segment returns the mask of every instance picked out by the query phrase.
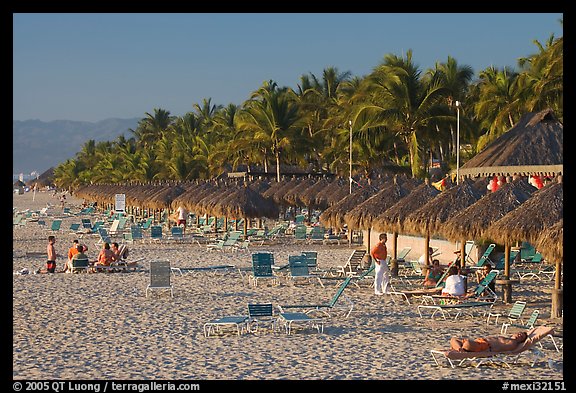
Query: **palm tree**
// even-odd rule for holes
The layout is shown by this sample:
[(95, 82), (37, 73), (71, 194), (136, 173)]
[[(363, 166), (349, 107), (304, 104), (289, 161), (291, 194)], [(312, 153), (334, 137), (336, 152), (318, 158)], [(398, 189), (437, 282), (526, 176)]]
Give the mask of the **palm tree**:
[(488, 133), (480, 137), (477, 146), (478, 150), (502, 134), (507, 130), (515, 125), (522, 115), (524, 111), (522, 98), (523, 92), (518, 83), (518, 73), (509, 67), (504, 67), (502, 70), (495, 67), (490, 67), (479, 73), (478, 89), (478, 100), (474, 106), (474, 111), (481, 121), (481, 126), (488, 129)]
[(136, 130), (128, 130), (134, 133), (139, 143), (140, 144), (145, 147), (150, 147), (153, 143), (161, 138), (164, 132), (171, 124), (175, 117), (170, 116), (170, 112), (166, 110), (155, 108), (153, 115), (147, 112), (145, 113), (146, 117), (140, 121)]
[(528, 57), (519, 59), (517, 64), (524, 70), (519, 76), (519, 82), (526, 93), (526, 111), (537, 111), (549, 108), (553, 108), (557, 114), (561, 116), (561, 112), (563, 97), (563, 36), (554, 41), (554, 35), (551, 35), (544, 46), (536, 40), (534, 42), (538, 48), (539, 52)]
[(420, 153), (420, 140), (423, 133), (434, 131), (438, 125), (447, 120), (445, 100), (451, 91), (438, 80), (423, 80), (417, 67), (412, 63), (412, 53), (410, 49), (404, 58), (389, 54), (385, 56), (384, 61), (368, 76), (367, 85), (368, 100), (361, 103), (355, 117), (368, 116), (373, 120), (365, 126), (377, 127), (382, 126), (404, 139), (409, 151), (412, 176), (423, 176)]
[(295, 137), (299, 130), (299, 125), (298, 106), (295, 100), (293, 91), (286, 88), (278, 88), (276, 82), (270, 81), (264, 83), (262, 87), (253, 94), (251, 99), (246, 104), (238, 123), (239, 129), (249, 131), (252, 133), (255, 140), (263, 141), (266, 149), (272, 153), (276, 161), (277, 175), (277, 181), (280, 181), (280, 157), (283, 149), (289, 149)]
[[(449, 90), (446, 100), (449, 107), (454, 107), (456, 101), (462, 102), (466, 96), (470, 84), (474, 75), (472, 67), (465, 65), (458, 65), (457, 60), (449, 56), (445, 63), (436, 63), (435, 69), (428, 71), (426, 75), (430, 80), (429, 84), (436, 79)], [(452, 151), (453, 156), (456, 156), (456, 149), (458, 145), (456, 140), (457, 136), (454, 127), (455, 122), (450, 122), (449, 127), (453, 150)]]

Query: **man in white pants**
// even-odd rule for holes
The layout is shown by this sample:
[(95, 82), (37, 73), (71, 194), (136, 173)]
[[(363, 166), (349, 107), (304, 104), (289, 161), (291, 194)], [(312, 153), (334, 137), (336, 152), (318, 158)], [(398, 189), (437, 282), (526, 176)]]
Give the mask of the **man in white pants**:
[(387, 236), (386, 232), (379, 235), (379, 242), (371, 249), (370, 254), (374, 261), (375, 265), (375, 276), (374, 289), (376, 295), (382, 295), (389, 292), (388, 289), (390, 281), (390, 272), (386, 261), (387, 257), (387, 248), (386, 246)]

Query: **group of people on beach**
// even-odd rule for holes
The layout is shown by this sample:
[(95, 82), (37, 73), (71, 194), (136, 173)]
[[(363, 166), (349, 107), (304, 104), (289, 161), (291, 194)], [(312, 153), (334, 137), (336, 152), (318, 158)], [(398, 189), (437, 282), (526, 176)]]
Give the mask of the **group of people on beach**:
[[(113, 262), (122, 261), (125, 256), (125, 249), (120, 251), (120, 245), (116, 242), (111, 243), (104, 242), (96, 260), (91, 263), (93, 267), (91, 271), (101, 271), (105, 267), (110, 266)], [(79, 259), (89, 259), (86, 253), (88, 251), (88, 247), (84, 244), (80, 244), (79, 239), (74, 239), (71, 246), (68, 251), (67, 256), (67, 260), (64, 265), (64, 268), (60, 272), (72, 272), (73, 261)], [(56, 267), (58, 255), (55, 248), (56, 237), (53, 235), (48, 236), (46, 269), (38, 269), (36, 273), (56, 273)]]
[[(514, 334), (510, 337), (500, 336), (491, 336), (475, 338), (476, 339), (452, 337), (450, 341), (450, 345), (452, 350), (460, 352), (478, 352), (489, 351), (493, 352), (512, 351), (516, 349), (526, 341), (528, 337), (527, 332), (523, 331)], [(386, 233), (379, 234), (379, 242), (371, 248), (370, 255), (374, 259), (375, 269), (374, 287), (375, 295), (383, 295), (390, 292), (390, 284), (391, 276), (387, 261), (388, 254), (386, 245), (387, 237)], [(459, 262), (459, 252), (456, 259), (450, 266), (441, 295), (466, 297), (466, 286)], [(423, 284), (426, 286), (435, 286), (444, 273), (440, 266), (439, 260), (433, 259), (425, 277)], [(491, 271), (491, 266), (488, 262), (481, 270), (477, 271), (478, 283)], [(432, 249), (429, 249), (429, 255), (432, 256)]]

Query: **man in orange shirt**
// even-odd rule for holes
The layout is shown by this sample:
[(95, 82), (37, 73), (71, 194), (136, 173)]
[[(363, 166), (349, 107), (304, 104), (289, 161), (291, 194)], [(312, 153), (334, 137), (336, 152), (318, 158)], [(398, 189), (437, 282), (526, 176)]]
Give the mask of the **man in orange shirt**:
[(371, 249), (370, 254), (374, 261), (375, 265), (375, 276), (374, 289), (376, 295), (383, 295), (384, 293), (388, 293), (388, 288), (390, 281), (390, 272), (386, 261), (387, 257), (387, 248), (386, 246), (387, 236), (386, 232), (379, 235), (379, 242)]

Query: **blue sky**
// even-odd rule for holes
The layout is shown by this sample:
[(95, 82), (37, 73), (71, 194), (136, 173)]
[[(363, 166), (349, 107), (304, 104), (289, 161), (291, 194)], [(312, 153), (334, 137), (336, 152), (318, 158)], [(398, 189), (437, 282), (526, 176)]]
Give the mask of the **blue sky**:
[(274, 80), (278, 85), (296, 88), (301, 75), (312, 73), (319, 78), (326, 67), (336, 67), (340, 72), (349, 71), (356, 76), (366, 75), (381, 62), (386, 54), (403, 55), (412, 48), (414, 62), (423, 71), (452, 56), (461, 64), (470, 65), (476, 73), (492, 65), (517, 67), (517, 59), (538, 52), (533, 40), (543, 43), (552, 35), (563, 36), (562, 13), (424, 13), (364, 14), (358, 13), (186, 14), (106, 13), (100, 14), (48, 13), (44, 14), (16, 13), (13, 17), (13, 120), (37, 119), (47, 121), (62, 119), (94, 122), (114, 117), (121, 118), (145, 117), (145, 113), (160, 107), (178, 116), (193, 110), (193, 105), (211, 97), (213, 104), (240, 104), (267, 80)]

